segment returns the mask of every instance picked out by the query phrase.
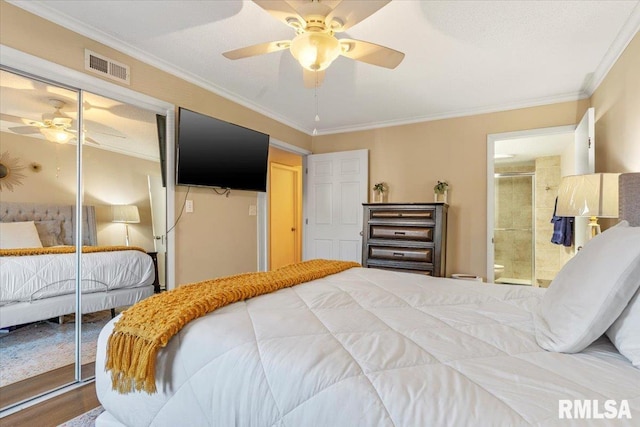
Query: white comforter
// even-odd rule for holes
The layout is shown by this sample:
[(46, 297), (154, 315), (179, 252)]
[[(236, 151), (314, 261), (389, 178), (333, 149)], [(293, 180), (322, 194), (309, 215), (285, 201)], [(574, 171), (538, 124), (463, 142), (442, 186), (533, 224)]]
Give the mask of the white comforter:
[[(0, 257), (0, 306), (18, 302), (31, 301), (75, 292), (76, 262), (76, 254), (51, 254), (45, 255)], [(154, 265), (150, 256), (138, 250), (88, 253), (82, 255), (82, 293), (102, 292), (116, 289), (131, 288), (148, 285), (154, 282)]]
[[(150, 426), (410, 426), (477, 426), (564, 425), (632, 425), (640, 419), (640, 373), (606, 341), (599, 341), (581, 353), (573, 355), (545, 352), (535, 342), (531, 313), (539, 303), (544, 290), (527, 287), (486, 284), (370, 269), (358, 268), (222, 308), (185, 326), (159, 354), (157, 367), (158, 393), (121, 395), (111, 390), (109, 373), (103, 372), (105, 347), (113, 321), (100, 334), (96, 364), (96, 387), (99, 399), (108, 412), (99, 418), (97, 425)], [(605, 399), (628, 400), (633, 420), (598, 420), (558, 420), (559, 399), (599, 399), (601, 406)]]

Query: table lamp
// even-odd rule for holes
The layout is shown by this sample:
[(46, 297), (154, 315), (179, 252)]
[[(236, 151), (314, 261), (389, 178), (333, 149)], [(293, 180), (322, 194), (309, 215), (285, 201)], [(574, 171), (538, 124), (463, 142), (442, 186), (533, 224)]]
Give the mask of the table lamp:
[(620, 174), (616, 173), (597, 173), (594, 174), (563, 176), (558, 192), (556, 215), (564, 217), (589, 217), (588, 232), (589, 239), (601, 232), (598, 218), (618, 218), (618, 178)]
[(126, 241), (126, 246), (130, 246), (128, 228), (128, 224), (135, 223), (139, 223), (140, 219), (139, 212), (137, 206), (133, 205), (113, 205), (112, 208), (112, 222), (117, 223), (124, 223), (126, 236), (125, 243)]

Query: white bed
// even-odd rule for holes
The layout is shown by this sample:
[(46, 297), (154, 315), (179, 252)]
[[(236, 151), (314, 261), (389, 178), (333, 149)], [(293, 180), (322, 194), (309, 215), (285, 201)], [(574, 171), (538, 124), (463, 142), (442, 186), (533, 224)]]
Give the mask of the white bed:
[[(96, 392), (106, 411), (96, 420), (97, 427), (118, 426), (471, 426), (638, 425), (640, 418), (640, 372), (604, 335), (577, 354), (546, 351), (537, 343), (534, 322), (546, 290), (528, 287), (488, 284), (371, 269), (354, 269), (224, 307), (189, 323), (158, 353), (156, 371), (158, 393), (149, 395), (143, 392), (123, 395), (112, 390), (110, 373), (104, 371), (106, 343), (116, 318), (106, 325), (99, 338), (96, 362)], [(595, 402), (614, 401), (620, 407), (627, 405), (633, 419), (560, 419), (559, 410), (560, 401)]]
[[(75, 288), (75, 254), (45, 254), (24, 256), (0, 256), (0, 328), (52, 318), (76, 311)], [(155, 276), (153, 260), (145, 253), (135, 250), (89, 253), (82, 255), (82, 313), (88, 313), (132, 304), (152, 294)], [(74, 208), (70, 206), (7, 203), (0, 203), (1, 222), (14, 222), (35, 221), (43, 224), (54, 222), (60, 233), (56, 238), (60, 244), (72, 245), (74, 241)], [(83, 209), (83, 244), (89, 246), (97, 245), (94, 208), (86, 205)]]

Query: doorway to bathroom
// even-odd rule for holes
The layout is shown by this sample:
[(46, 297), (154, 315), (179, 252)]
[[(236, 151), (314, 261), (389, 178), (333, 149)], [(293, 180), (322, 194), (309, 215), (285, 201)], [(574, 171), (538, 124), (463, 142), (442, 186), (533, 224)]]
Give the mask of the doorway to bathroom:
[[(488, 135), (487, 140), (487, 282), (547, 287), (562, 267), (575, 254), (575, 248), (581, 246), (581, 234), (574, 234), (573, 245), (567, 246), (552, 243), (554, 213), (558, 187), (563, 176), (589, 173), (593, 173), (595, 144), (593, 123), (594, 111), (590, 108), (577, 126), (572, 125)], [(575, 218), (575, 230), (586, 228), (586, 222), (582, 224), (583, 218)]]

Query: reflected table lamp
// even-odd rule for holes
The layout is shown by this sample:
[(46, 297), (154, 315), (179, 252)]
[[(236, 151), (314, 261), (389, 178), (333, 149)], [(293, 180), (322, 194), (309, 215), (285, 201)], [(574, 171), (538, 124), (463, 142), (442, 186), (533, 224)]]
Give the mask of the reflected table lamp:
[(140, 222), (139, 212), (137, 206), (133, 205), (113, 205), (112, 208), (112, 222), (117, 223), (124, 223), (126, 236), (125, 240), (126, 246), (130, 246), (128, 227), (128, 224)]
[(620, 173), (598, 173), (593, 174), (567, 176), (563, 177), (558, 192), (556, 215), (566, 217), (589, 217), (588, 232), (589, 239), (601, 232), (597, 218), (618, 218), (618, 180)]

